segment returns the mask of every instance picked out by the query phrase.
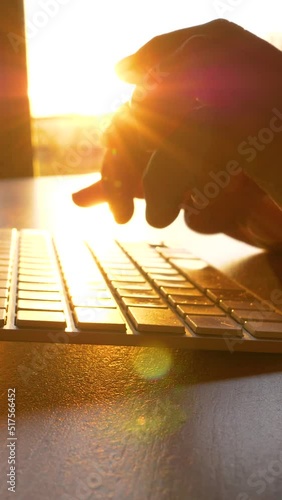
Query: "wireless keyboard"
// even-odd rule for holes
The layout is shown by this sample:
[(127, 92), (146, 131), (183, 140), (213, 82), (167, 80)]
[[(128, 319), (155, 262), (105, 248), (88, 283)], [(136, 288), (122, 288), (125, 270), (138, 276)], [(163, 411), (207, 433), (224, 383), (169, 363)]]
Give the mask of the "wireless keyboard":
[(282, 353), (282, 313), (271, 304), (262, 300), (187, 250), (145, 243), (128, 243), (112, 242), (103, 244), (90, 240), (85, 242), (60, 238), (54, 239), (48, 232), (35, 230), (1, 229), (0, 234), (0, 341), (25, 341), (67, 343), (105, 344), (128, 346), (169, 346), (178, 348)]

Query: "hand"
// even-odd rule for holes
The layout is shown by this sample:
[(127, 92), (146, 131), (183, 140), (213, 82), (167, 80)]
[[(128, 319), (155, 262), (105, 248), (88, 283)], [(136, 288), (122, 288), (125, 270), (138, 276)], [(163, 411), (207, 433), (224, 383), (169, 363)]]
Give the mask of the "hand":
[[(135, 170), (136, 175), (129, 174), (131, 188), (129, 197), (124, 191), (119, 199), (124, 200), (126, 217), (117, 217), (121, 204), (110, 203), (118, 221), (126, 221), (133, 212), (132, 197), (144, 171), (143, 185), (147, 208), (147, 221), (157, 227), (164, 227), (173, 221), (182, 207), (185, 211), (186, 222), (191, 228), (204, 232), (223, 232), (246, 240), (243, 229), (251, 211), (256, 211), (258, 220), (261, 214), (265, 216), (265, 206), (276, 218), (282, 215), (262, 189), (244, 174), (250, 175), (250, 167), (259, 178), (267, 169), (266, 164), (275, 159), (277, 139), (262, 152), (258, 152), (256, 160), (249, 165), (244, 155), (238, 152), (239, 146), (249, 137), (257, 135), (258, 131), (266, 126), (271, 118), (272, 109), (281, 103), (281, 54), (278, 50), (234, 24), (219, 20), (202, 26), (178, 31), (154, 38), (134, 55), (127, 58), (118, 65), (118, 71), (126, 80), (137, 84), (130, 107), (130, 117), (134, 124), (134, 136), (139, 138), (131, 143), (124, 141), (119, 160), (106, 157), (104, 169), (111, 163), (119, 179), (127, 175), (126, 164), (122, 158), (128, 158), (127, 150), (138, 143), (136, 159), (143, 152), (142, 159)], [(233, 170), (224, 188), (214, 182), (230, 165), (233, 160)], [(96, 203), (94, 191), (87, 202)], [(125, 139), (127, 124), (119, 134)], [(80, 193), (78, 203), (83, 202), (85, 191)], [(207, 197), (208, 204), (203, 209), (204, 204), (198, 202)], [(279, 170), (276, 182), (281, 182), (281, 174)], [(119, 176), (123, 164), (126, 170)], [(135, 165), (131, 162), (128, 174)], [(128, 197), (132, 201), (129, 210)], [(268, 75), (267, 82), (262, 76)]]

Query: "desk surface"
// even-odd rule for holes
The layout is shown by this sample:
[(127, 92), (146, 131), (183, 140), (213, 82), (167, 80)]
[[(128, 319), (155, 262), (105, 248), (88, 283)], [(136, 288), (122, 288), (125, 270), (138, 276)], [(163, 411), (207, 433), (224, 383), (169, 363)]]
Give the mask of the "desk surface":
[[(67, 345), (45, 345), (33, 343), (1, 343), (0, 347), (0, 499), (7, 500), (11, 494), (7, 490), (7, 390), (16, 386), (16, 420), (17, 428), (16, 459), (16, 498), (22, 500), (84, 499), (99, 500), (222, 500), (277, 500), (282, 498), (282, 398), (281, 385), (282, 355), (237, 354), (214, 352), (193, 352), (169, 349), (164, 352), (157, 349)], [(0, 182), (0, 227), (41, 227), (58, 231), (66, 228), (78, 235), (101, 228), (101, 216), (108, 233), (121, 238), (131, 237), (137, 229), (140, 237), (184, 244), (217, 267), (269, 300), (272, 290), (282, 288), (282, 256), (269, 256), (253, 248), (223, 236), (203, 237), (185, 229), (180, 217), (168, 230), (154, 230), (146, 225), (143, 218), (144, 204), (139, 202), (134, 220), (125, 227), (116, 227), (106, 207), (84, 210), (72, 205), (69, 194), (89, 182), (89, 177), (45, 178)], [(165, 358), (170, 368), (164, 376), (157, 378), (156, 373)]]

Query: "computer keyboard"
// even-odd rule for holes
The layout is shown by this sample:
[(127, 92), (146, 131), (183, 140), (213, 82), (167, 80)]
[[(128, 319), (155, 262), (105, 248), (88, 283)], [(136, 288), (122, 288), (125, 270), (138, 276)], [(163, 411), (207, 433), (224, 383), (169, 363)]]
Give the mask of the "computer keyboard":
[(100, 242), (100, 235), (86, 241), (68, 240), (64, 237), (54, 238), (46, 231), (32, 230), (0, 229), (0, 341), (22, 341), (102, 344), (128, 346), (164, 346), (193, 349), (282, 353), (282, 312), (276, 309), (273, 304), (264, 301), (187, 250), (146, 243)]

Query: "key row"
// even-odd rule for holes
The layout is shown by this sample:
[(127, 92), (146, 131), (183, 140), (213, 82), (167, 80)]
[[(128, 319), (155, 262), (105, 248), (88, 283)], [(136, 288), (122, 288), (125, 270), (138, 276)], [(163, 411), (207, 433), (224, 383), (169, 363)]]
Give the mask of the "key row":
[(10, 293), (12, 268), (14, 261), (15, 232), (13, 230), (5, 229), (0, 231), (0, 327), (3, 327), (6, 323), (7, 319), (8, 301)]
[(66, 324), (60, 279), (57, 268), (56, 259), (52, 243), (50, 236), (41, 231), (21, 231), (19, 237), (18, 275), (17, 292), (16, 317), (16, 326), (23, 328), (49, 328), (64, 329)]
[[(242, 326), (250, 333), (258, 338), (282, 338), (282, 315), (268, 304), (258, 300), (255, 296), (244, 289), (238, 284), (187, 251), (168, 248), (147, 249), (139, 245), (131, 244), (126, 246), (126, 251), (136, 262), (141, 263), (141, 268), (147, 275), (149, 279), (167, 298), (171, 304), (185, 320), (195, 333), (200, 334), (206, 333), (216, 335), (223, 332), (242, 336)], [(150, 273), (142, 264), (147, 258), (154, 259), (158, 266), (159, 272), (162, 265), (162, 277), (162, 282), (158, 281), (154, 273)], [(173, 269), (179, 269), (180, 276), (173, 273)], [(196, 297), (202, 300), (196, 304)], [(193, 302), (191, 305), (191, 297), (193, 297)], [(185, 309), (180, 305), (186, 305)], [(192, 286), (197, 288), (188, 289)]]
[(111, 331), (126, 332), (126, 327), (125, 320), (121, 314), (118, 307), (102, 274), (88, 248), (82, 244), (73, 245), (72, 250), (70, 255), (67, 245), (57, 242), (57, 246), (59, 259), (65, 287), (66, 288), (72, 311), (74, 322), (77, 328), (82, 330), (105, 331)]

